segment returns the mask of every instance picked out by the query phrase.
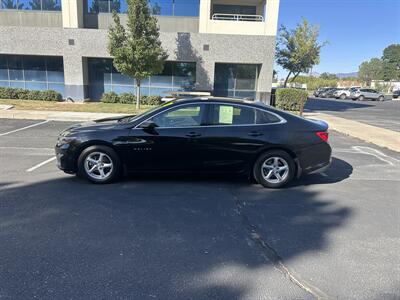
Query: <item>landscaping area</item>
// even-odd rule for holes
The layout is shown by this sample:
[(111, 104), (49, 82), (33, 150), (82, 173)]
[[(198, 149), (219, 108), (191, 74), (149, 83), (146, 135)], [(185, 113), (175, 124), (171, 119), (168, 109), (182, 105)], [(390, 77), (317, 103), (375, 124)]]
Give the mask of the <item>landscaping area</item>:
[(36, 101), (29, 100), (9, 99), (11, 100), (4, 99), (0, 99), (0, 104), (9, 105), (13, 105), (15, 110), (26, 110), (49, 111), (58, 111), (81, 112), (106, 113), (138, 114), (139, 113), (147, 110), (155, 106), (146, 105), (142, 105), (139, 110), (136, 109), (134, 104), (109, 103), (97, 102), (90, 102), (80, 103), (64, 102), (46, 101), (34, 100)]

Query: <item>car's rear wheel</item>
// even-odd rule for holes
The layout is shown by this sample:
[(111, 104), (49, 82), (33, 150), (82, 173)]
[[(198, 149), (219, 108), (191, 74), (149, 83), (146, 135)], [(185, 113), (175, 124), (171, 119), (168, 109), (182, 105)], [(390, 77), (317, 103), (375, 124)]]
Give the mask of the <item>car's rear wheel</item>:
[(271, 150), (261, 155), (256, 162), (253, 169), (254, 177), (256, 181), (265, 187), (270, 188), (279, 188), (284, 186), (290, 182), (294, 178), (295, 172), (295, 164), (293, 159), (287, 152), (280, 150)]
[(379, 102), (380, 101), (384, 101), (384, 96), (382, 95), (378, 97)]
[(363, 95), (359, 96), (357, 100), (361, 101), (365, 101), (363, 100), (365, 99)]
[(340, 97), (341, 100), (345, 100), (346, 98), (346, 94), (341, 94)]
[(113, 181), (120, 175), (121, 167), (120, 161), (117, 155), (114, 150), (109, 147), (103, 146), (97, 145), (99, 146), (91, 146), (83, 150), (78, 160), (78, 174), (83, 177), (95, 183), (109, 183)]

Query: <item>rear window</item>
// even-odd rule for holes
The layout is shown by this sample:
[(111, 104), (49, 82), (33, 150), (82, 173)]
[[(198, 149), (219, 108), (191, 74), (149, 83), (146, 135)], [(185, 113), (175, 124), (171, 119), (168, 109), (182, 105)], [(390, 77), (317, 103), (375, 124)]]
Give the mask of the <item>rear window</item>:
[(212, 124), (210, 125), (243, 125), (266, 124), (276, 123), (280, 122), (280, 118), (275, 115), (265, 111), (253, 108), (243, 106), (239, 106), (226, 104), (222, 104), (220, 105), (213, 105), (212, 113), (213, 117)]

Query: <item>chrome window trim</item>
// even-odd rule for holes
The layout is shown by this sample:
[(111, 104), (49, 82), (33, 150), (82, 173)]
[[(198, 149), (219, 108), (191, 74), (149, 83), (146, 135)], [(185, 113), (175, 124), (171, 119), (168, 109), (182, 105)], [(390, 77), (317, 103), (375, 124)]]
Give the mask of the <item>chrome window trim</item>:
[(157, 116), (162, 113), (167, 112), (175, 108), (180, 107), (202, 104), (209, 105), (214, 104), (221, 105), (225, 105), (240, 106), (254, 109), (269, 113), (275, 116), (280, 120), (279, 122), (260, 124), (249, 124), (227, 125), (202, 125), (198, 126), (176, 127), (155, 127), (158, 129), (177, 129), (192, 128), (225, 127), (234, 127), (263, 126), (272, 125), (283, 124), (287, 123), (287, 120), (275, 113), (268, 110), (253, 106), (244, 104), (229, 103), (219, 102), (210, 102), (206, 101), (202, 102), (198, 102), (188, 103), (181, 104), (171, 107), (156, 114), (148, 118), (141, 122), (132, 129), (140, 128), (143, 123)]

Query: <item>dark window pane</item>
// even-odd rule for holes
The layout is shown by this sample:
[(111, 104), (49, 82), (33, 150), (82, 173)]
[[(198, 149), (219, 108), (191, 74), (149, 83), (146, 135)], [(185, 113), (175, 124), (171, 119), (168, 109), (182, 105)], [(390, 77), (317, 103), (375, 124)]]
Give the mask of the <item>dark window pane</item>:
[(0, 79), (0, 87), (9, 87), (9, 81), (1, 81)]
[(0, 3), (0, 9), (17, 9), (17, 0), (1, 0)]
[(8, 74), (7, 57), (4, 55), (0, 55), (0, 80), (8, 80)]
[(113, 73), (112, 76), (112, 84), (115, 85), (134, 85), (134, 80), (131, 78), (127, 76), (123, 75), (119, 73)]
[(245, 107), (228, 105), (214, 105), (214, 116), (213, 125), (248, 125), (255, 124), (255, 109)]
[(280, 122), (280, 119), (276, 116), (270, 113), (264, 111), (258, 110), (256, 110), (256, 123), (259, 124), (264, 124), (275, 123)]
[(49, 83), (48, 86), (49, 90), (53, 90), (59, 93), (63, 96), (64, 96), (64, 88), (65, 88), (64, 84), (59, 84)]
[(32, 7), (30, 3), (30, 0), (18, 0), (18, 3), (19, 9), (28, 10), (32, 10)]
[(119, 0), (114, 0), (110, 2), (110, 12), (114, 11), (114, 9), (117, 13), (121, 13), (121, 1)]
[(26, 82), (25, 87), (26, 89), (33, 90), (47, 90), (47, 84), (45, 83), (38, 83), (30, 82)]
[(22, 80), (24, 79), (23, 75), (22, 64), (22, 57), (20, 56), (9, 56), (8, 59), (8, 63), (10, 80)]
[(18, 81), (10, 81), (10, 87), (15, 88), (25, 88), (25, 86), (24, 82)]
[(59, 57), (48, 57), (46, 61), (47, 67), (47, 80), (50, 82), (57, 82), (64, 83), (64, 82), (63, 59)]
[(125, 86), (117, 85), (113, 85), (112, 88), (113, 92), (118, 93), (116, 94), (127, 93), (133, 93), (134, 91), (134, 87), (132, 86)]
[(28, 81), (46, 81), (45, 57), (33, 56), (31, 57), (24, 57), (23, 65), (25, 70), (25, 80)]
[(151, 79), (151, 86), (154, 87), (161, 87), (172, 86), (172, 76), (164, 76), (158, 75), (160, 76), (152, 76)]
[(53, 11), (60, 11), (61, 9), (61, 0), (42, 0), (42, 10)]

